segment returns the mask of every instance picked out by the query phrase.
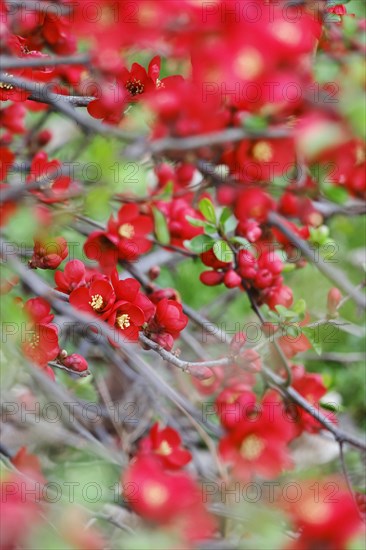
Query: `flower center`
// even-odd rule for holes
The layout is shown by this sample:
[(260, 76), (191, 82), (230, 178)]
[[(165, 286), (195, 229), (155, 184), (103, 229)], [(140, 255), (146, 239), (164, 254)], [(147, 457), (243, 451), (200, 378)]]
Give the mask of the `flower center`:
[(99, 294), (95, 294), (97, 295), (93, 295), (91, 300), (89, 303), (94, 310), (96, 311), (100, 311), (103, 307), (104, 304), (102, 296)]
[(40, 340), (40, 335), (35, 332), (34, 332), (31, 337), (31, 341), (29, 342), (29, 346), (33, 349), (37, 348), (39, 346)]
[(315, 524), (320, 524), (324, 522), (329, 518), (330, 512), (330, 508), (327, 503), (321, 502), (315, 503), (310, 499), (305, 499), (302, 503), (300, 511), (300, 516), (306, 521)]
[(163, 456), (167, 456), (171, 454), (172, 450), (172, 448), (166, 440), (163, 440), (160, 445), (156, 451), (156, 453)]
[(256, 48), (247, 48), (238, 53), (240, 54), (235, 58), (234, 66), (235, 70), (239, 77), (247, 80), (256, 78), (262, 70), (263, 65), (262, 57)]
[(272, 147), (271, 146), (268, 142), (264, 141), (259, 141), (253, 148), (252, 152), (253, 156), (257, 161), (262, 162), (268, 162), (272, 159), (273, 155)]
[(157, 79), (156, 82), (156, 88), (159, 89), (165, 88), (165, 84), (159, 79)]
[(166, 502), (168, 498), (168, 492), (166, 488), (162, 485), (158, 483), (154, 482), (146, 483), (143, 489), (143, 494), (146, 502), (152, 506), (160, 506)]
[(124, 238), (130, 239), (134, 236), (135, 232), (134, 228), (130, 223), (126, 223), (121, 226), (120, 227), (118, 231), (119, 235)]
[(116, 318), (116, 322), (119, 328), (122, 330), (130, 326), (130, 316), (127, 314), (122, 314)]
[(264, 442), (254, 434), (247, 437), (243, 442), (240, 449), (240, 452), (243, 457), (250, 461), (252, 461), (258, 458), (264, 448)]
[(201, 385), (207, 387), (211, 385), (215, 382), (215, 376), (210, 376), (209, 378), (202, 380), (201, 381)]
[[(0, 81), (0, 89), (9, 90), (11, 90), (15, 87), (12, 84), (6, 83)], [(12, 76), (10, 77), (14, 76), (10, 74), (5, 72), (4, 75), (7, 76)]]
[(129, 80), (125, 85), (126, 88), (132, 96), (138, 95), (143, 93), (144, 91), (144, 84), (139, 80), (135, 78)]

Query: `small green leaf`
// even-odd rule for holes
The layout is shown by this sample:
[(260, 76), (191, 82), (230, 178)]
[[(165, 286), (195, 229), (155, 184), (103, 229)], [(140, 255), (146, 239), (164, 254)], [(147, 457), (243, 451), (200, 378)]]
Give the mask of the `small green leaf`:
[(248, 240), (243, 237), (238, 236), (234, 236), (232, 237), (231, 237), (230, 241), (236, 244), (242, 245), (241, 246), (241, 248), (248, 250), (251, 248), (251, 245)]
[(314, 330), (314, 328), (307, 327), (303, 327), (302, 330), (305, 335), (311, 343), (314, 350), (318, 355), (321, 355), (322, 351), (322, 343), (320, 340), (318, 331)]
[(157, 238), (161, 244), (168, 244), (170, 241), (170, 235), (165, 216), (161, 211), (154, 207), (153, 211), (155, 226), (155, 231)]
[(210, 199), (206, 198), (204, 198), (200, 201), (199, 205), (199, 209), (203, 216), (210, 222), (216, 224), (216, 215), (214, 207)]
[(301, 314), (305, 312), (306, 310), (306, 304), (305, 300), (301, 298), (302, 299), (297, 300), (293, 307), (292, 306), (293, 311), (297, 313), (297, 314)]
[(229, 217), (224, 224), (223, 227), (225, 234), (229, 233), (235, 229), (236, 229), (238, 222), (237, 218), (233, 215)]
[(228, 243), (222, 240), (218, 240), (220, 241), (215, 242), (213, 249), (214, 255), (215, 253), (216, 258), (223, 262), (232, 262), (234, 259), (234, 254), (230, 247)]
[(229, 219), (232, 214), (232, 210), (230, 208), (226, 207), (224, 207), (221, 213), (219, 220), (222, 225)]
[(248, 130), (254, 133), (257, 132), (262, 131), (266, 129), (268, 124), (266, 119), (260, 116), (256, 115), (249, 115), (244, 119), (243, 123), (243, 127)]
[(184, 241), (184, 246), (193, 252), (197, 254), (201, 254), (211, 249), (214, 245), (215, 241), (210, 237), (206, 235), (199, 235), (190, 240)]
[(192, 226), (197, 227), (205, 227), (207, 223), (205, 220), (203, 220), (191, 217), (192, 216), (187, 215), (186, 218), (186, 219)]

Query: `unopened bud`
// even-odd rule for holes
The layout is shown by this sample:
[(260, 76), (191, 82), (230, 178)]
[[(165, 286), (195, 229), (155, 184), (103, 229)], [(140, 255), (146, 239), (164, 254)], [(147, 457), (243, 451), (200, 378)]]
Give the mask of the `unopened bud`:
[(327, 298), (327, 306), (328, 312), (331, 316), (337, 314), (337, 309), (339, 305), (342, 298), (342, 295), (339, 289), (335, 287), (334, 287), (329, 290)]

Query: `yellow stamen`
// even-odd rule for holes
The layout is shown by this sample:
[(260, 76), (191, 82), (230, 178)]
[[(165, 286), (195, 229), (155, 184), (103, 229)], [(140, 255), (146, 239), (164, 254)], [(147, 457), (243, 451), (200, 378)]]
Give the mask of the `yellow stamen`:
[(154, 482), (149, 482), (144, 485), (143, 489), (143, 494), (144, 498), (150, 505), (155, 506), (160, 506), (166, 502), (168, 498), (168, 492), (166, 488), (162, 485), (158, 483)]
[(91, 306), (95, 311), (99, 311), (102, 309), (104, 304), (102, 296), (98, 294), (94, 295), (93, 295), (91, 300), (89, 303)]
[(119, 328), (122, 330), (129, 327), (130, 325), (130, 318), (128, 314), (122, 314), (116, 318), (116, 322)]
[(265, 446), (262, 440), (253, 434), (247, 437), (243, 442), (240, 449), (240, 452), (243, 457), (250, 461), (252, 461), (258, 458), (262, 452)]
[(163, 456), (167, 456), (171, 454), (172, 450), (172, 448), (166, 440), (164, 440), (160, 445), (156, 451), (156, 453)]
[(125, 85), (126, 88), (130, 93), (133, 96), (141, 94), (144, 92), (144, 84), (139, 80), (135, 78), (132, 78), (134, 79), (128, 81)]
[(126, 223), (121, 226), (120, 227), (118, 231), (119, 235), (124, 238), (130, 239), (134, 236), (135, 232), (134, 228), (131, 224), (127, 223)]
[(262, 162), (269, 162), (273, 157), (273, 151), (271, 146), (268, 142), (264, 141), (259, 141), (253, 148), (252, 152), (253, 156), (257, 161)]

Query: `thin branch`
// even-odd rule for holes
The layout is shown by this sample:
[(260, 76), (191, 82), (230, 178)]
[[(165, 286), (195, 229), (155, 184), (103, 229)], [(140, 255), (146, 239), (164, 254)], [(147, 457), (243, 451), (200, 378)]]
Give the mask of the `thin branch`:
[(334, 267), (330, 267), (330, 265), (324, 261), (322, 257), (319, 255), (318, 260), (314, 263), (314, 254), (308, 243), (297, 236), (286, 224), (286, 220), (274, 212), (269, 212), (268, 221), (270, 225), (278, 229), (290, 240), (292, 244), (300, 250), (308, 260), (316, 266), (320, 272), (324, 274), (327, 278), (334, 282), (341, 290), (350, 296), (359, 307), (366, 309), (366, 295), (361, 292), (347, 279), (346, 275)]
[(72, 56), (58, 56), (36, 57), (29, 56), (21, 57), (15, 57), (4, 55), (0, 55), (0, 66), (2, 70), (33, 67), (50, 67), (62, 65), (86, 65), (90, 60), (90, 56), (87, 54), (79, 54)]

